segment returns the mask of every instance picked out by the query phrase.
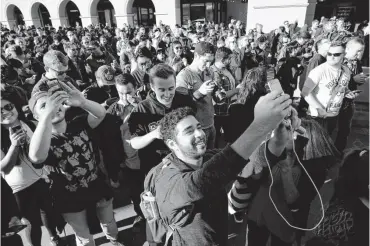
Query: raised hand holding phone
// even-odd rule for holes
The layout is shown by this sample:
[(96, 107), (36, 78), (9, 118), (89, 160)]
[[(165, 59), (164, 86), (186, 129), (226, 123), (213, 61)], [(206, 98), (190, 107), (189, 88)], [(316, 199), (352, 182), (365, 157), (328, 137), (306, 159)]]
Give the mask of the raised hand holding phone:
[[(296, 112), (294, 108), (290, 106), (290, 110), (288, 114), (285, 118), (285, 123), (288, 125), (292, 124), (291, 125), (296, 132), (300, 134), (304, 134), (306, 131), (304, 128), (299, 125), (298, 127), (294, 127), (294, 123), (292, 119), (293, 111)], [(274, 91), (279, 93), (284, 94), (284, 92), (278, 79), (275, 79), (268, 81), (267, 85), (270, 91), (272, 92)]]
[(21, 128), (21, 126), (15, 126), (17, 127), (9, 128), (9, 133), (12, 147), (13, 146), (20, 146), (24, 144), (26, 135), (25, 133)]

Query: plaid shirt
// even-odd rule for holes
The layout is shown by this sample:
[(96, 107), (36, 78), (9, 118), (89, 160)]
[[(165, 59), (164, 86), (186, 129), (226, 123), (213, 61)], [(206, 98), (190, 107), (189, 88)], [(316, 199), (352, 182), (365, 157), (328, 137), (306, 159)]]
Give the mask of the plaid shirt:
[[(214, 72), (215, 80), (217, 80), (220, 87), (226, 92), (235, 89), (235, 80), (231, 73), (226, 69), (220, 70), (213, 65), (211, 68)], [(227, 116), (228, 114), (228, 108), (230, 104), (234, 101), (232, 96), (231, 98), (228, 98), (221, 103), (214, 103), (215, 115), (220, 116)]]
[(343, 62), (343, 65), (347, 66), (350, 69), (351, 73), (351, 79), (349, 83), (349, 89), (351, 90), (355, 90), (357, 89), (357, 85), (353, 79), (353, 75), (354, 76), (361, 73), (362, 72), (362, 68), (360, 63), (357, 59), (355, 60), (349, 60), (345, 58)]

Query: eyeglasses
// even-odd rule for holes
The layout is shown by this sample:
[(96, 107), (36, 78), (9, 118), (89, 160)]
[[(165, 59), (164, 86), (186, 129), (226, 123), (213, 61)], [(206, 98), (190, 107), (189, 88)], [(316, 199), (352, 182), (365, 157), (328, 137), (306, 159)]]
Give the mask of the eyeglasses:
[(2, 114), (4, 109), (5, 110), (9, 112), (13, 110), (14, 109), (14, 105), (12, 103), (8, 103), (10, 104), (7, 104), (3, 107), (1, 107), (1, 112)]
[(327, 55), (327, 56), (331, 56), (338, 57), (342, 55), (344, 53), (332, 53), (328, 52)]

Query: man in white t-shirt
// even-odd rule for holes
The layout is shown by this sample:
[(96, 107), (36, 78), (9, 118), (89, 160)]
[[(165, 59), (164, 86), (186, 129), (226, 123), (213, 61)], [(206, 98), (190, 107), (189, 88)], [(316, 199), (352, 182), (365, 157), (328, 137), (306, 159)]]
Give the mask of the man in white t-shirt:
[(335, 128), (337, 116), (343, 102), (344, 97), (350, 98), (354, 98), (356, 95), (348, 89), (348, 85), (351, 74), (350, 70), (346, 66), (342, 66), (342, 63), (344, 56), (345, 47), (340, 43), (332, 43), (327, 54), (327, 61), (314, 69), (310, 72), (302, 90), (302, 95), (309, 105), (308, 114), (317, 120), (322, 126), (328, 130), (330, 135)]

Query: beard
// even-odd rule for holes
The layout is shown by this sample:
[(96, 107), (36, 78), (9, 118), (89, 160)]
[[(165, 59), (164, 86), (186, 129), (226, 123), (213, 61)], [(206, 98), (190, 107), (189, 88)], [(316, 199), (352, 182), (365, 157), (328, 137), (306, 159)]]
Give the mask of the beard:
[(207, 147), (206, 141), (206, 137), (204, 136), (205, 137), (198, 138), (191, 141), (190, 145), (184, 145), (180, 143), (177, 143), (179, 147), (179, 149), (183, 156), (185, 156), (192, 159), (197, 159), (201, 158), (205, 154)]

